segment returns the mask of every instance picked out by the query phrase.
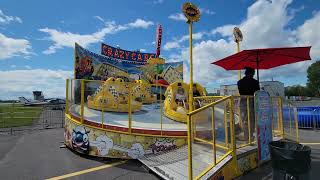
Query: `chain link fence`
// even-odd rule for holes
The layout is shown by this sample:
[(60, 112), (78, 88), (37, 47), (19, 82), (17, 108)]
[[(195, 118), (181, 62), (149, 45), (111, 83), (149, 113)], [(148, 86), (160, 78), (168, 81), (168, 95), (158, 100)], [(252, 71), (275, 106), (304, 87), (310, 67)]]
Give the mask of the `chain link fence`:
[(7, 134), (12, 135), (16, 134), (35, 130), (39, 130), (57, 128), (63, 128), (64, 122), (64, 115), (65, 105), (54, 105), (32, 106), (25, 106), (18, 104), (13, 103), (11, 104), (0, 104), (0, 135)]

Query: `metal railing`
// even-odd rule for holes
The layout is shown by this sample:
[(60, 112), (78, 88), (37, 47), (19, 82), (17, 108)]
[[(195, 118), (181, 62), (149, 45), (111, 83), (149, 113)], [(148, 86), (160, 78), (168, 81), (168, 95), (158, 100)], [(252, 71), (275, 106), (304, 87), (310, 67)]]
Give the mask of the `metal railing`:
[[(89, 126), (95, 126), (95, 128), (102, 128), (110, 131), (131, 134), (142, 134), (132, 130), (141, 128), (139, 122), (143, 121), (145, 117), (142, 117), (145, 111), (140, 111), (135, 108), (132, 102), (133, 100), (133, 95), (137, 84), (132, 82), (122, 82), (128, 88), (121, 97), (126, 98), (124, 103), (126, 107), (123, 106), (122, 109), (127, 107), (127, 111), (122, 113), (113, 111), (113, 112), (106, 110), (103, 101), (100, 109), (95, 109), (92, 107), (88, 107), (88, 97), (91, 96), (93, 97), (97, 91), (101, 91), (103, 100), (108, 101), (108, 99), (104, 93), (109, 88), (103, 85), (105, 81), (94, 80), (66, 79), (66, 113), (68, 117), (78, 123)], [(165, 126), (163, 112), (165, 88), (162, 84), (149, 84), (151, 93), (152, 96), (156, 96), (156, 101), (148, 105), (148, 108), (152, 108), (156, 112), (152, 115), (154, 123), (159, 125), (156, 127), (149, 127), (156, 131), (154, 135), (158, 135), (162, 136), (168, 126)], [(123, 92), (114, 92), (118, 94)]]
[[(187, 114), (188, 120), (187, 122), (188, 126), (188, 175), (189, 179), (199, 179), (220, 162), (226, 157), (231, 154), (235, 155), (233, 149), (235, 149), (235, 138), (234, 133), (229, 133), (234, 131), (233, 104), (233, 100), (232, 96), (228, 96), (220, 99), (206, 105), (191, 112)], [(206, 149), (206, 154), (202, 154), (204, 153), (202, 149)]]
[[(252, 96), (227, 96), (206, 105), (189, 113), (188, 114), (188, 175), (188, 179), (199, 179), (207, 173), (221, 161), (229, 155), (233, 156), (231, 163), (236, 175), (238, 172), (237, 158), (236, 153), (237, 149), (251, 145), (255, 145), (256, 140), (252, 138), (251, 134), (256, 136), (255, 127), (257, 120), (251, 118), (255, 116), (253, 105), (254, 100)], [(279, 136), (283, 138), (299, 142), (299, 135), (296, 108), (290, 102), (283, 102), (282, 97), (271, 97), (272, 109), (272, 127), (273, 137)], [(201, 162), (201, 158), (199, 158), (199, 150), (202, 146), (211, 146), (209, 151), (212, 156), (207, 155), (207, 159), (213, 158), (211, 162)], [(237, 136), (242, 133), (247, 133), (247, 139), (239, 140)], [(200, 114), (206, 111), (207, 116)], [(255, 126), (250, 126), (252, 122)]]
[(59, 128), (63, 127), (64, 121), (64, 111), (62, 105), (57, 106), (53, 105), (29, 106), (25, 106), (19, 103), (12, 103), (10, 104), (0, 104), (0, 132), (7, 134), (7, 133), (12, 134), (17, 131), (22, 132), (29, 130), (43, 129), (52, 128)]

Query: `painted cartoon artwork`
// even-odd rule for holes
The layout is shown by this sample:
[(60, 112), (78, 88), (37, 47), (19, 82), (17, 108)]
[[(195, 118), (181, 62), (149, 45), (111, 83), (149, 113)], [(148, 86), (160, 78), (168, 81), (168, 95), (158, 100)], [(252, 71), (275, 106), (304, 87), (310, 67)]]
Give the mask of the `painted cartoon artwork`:
[(134, 159), (136, 159), (144, 155), (145, 153), (143, 147), (140, 143), (135, 143), (129, 148), (124, 147), (117, 145), (114, 144), (112, 139), (105, 135), (101, 135), (97, 137), (95, 141), (91, 141), (91, 146), (95, 146), (97, 148), (99, 157), (100, 156), (104, 156), (108, 154), (110, 150), (116, 150), (125, 153), (127, 153), (128, 156)]
[(78, 79), (82, 78), (86, 79), (90, 77), (94, 71), (94, 67), (92, 63), (92, 59), (88, 56), (85, 56), (80, 59), (77, 55), (75, 58), (76, 60), (75, 66), (76, 65), (75, 69), (76, 73)]
[(72, 144), (72, 136), (70, 131), (65, 125), (64, 130), (64, 137), (66, 145), (71, 146)]
[(183, 146), (187, 143), (185, 138), (172, 138), (150, 137), (135, 135), (131, 135), (123, 134), (112, 132), (108, 132), (93, 128), (89, 127), (80, 126), (70, 120), (66, 116), (65, 125), (65, 131), (64, 136), (66, 145), (70, 148), (82, 153), (95, 156), (104, 157), (120, 158), (129, 159), (135, 159), (143, 157), (147, 155), (165, 153), (172, 150), (177, 149)]
[(72, 136), (72, 145), (73, 149), (74, 149), (80, 152), (87, 154), (89, 153), (89, 140), (88, 133), (90, 133), (90, 131), (88, 131), (84, 128), (86, 127), (78, 126), (77, 127), (73, 129)]
[[(121, 54), (118, 53), (110, 55), (110, 53), (105, 54), (105, 56), (94, 53), (84, 48), (77, 44), (75, 44), (75, 78), (78, 79), (101, 80), (105, 80), (111, 77), (117, 78), (121, 78), (126, 81), (143, 80), (150, 83), (159, 83), (165, 85), (169, 84), (176, 81), (183, 81), (183, 62), (166, 63), (162, 65), (153, 65), (147, 64), (147, 61), (150, 56), (154, 57), (155, 54), (145, 53), (140, 53), (122, 50), (129, 53), (137, 57), (136, 61), (131, 55), (126, 58), (126, 53), (123, 54), (124, 58), (121, 58)], [(116, 52), (120, 49), (113, 48), (112, 52)], [(138, 60), (140, 56), (147, 59), (145, 60)], [(108, 49), (112, 46), (108, 46), (107, 50)]]
[(170, 151), (175, 149), (178, 147), (175, 144), (174, 140), (166, 139), (158, 139), (151, 145), (150, 146), (150, 147), (152, 151), (153, 154), (156, 154)]

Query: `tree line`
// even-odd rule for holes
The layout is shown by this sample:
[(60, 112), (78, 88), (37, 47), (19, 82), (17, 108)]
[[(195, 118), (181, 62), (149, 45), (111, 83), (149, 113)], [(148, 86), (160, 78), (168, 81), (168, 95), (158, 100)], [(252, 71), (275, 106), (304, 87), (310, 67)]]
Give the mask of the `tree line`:
[(285, 95), (288, 96), (299, 96), (316, 97), (320, 97), (320, 61), (317, 61), (309, 66), (307, 70), (307, 82), (306, 86), (298, 85), (291, 86), (285, 87)]

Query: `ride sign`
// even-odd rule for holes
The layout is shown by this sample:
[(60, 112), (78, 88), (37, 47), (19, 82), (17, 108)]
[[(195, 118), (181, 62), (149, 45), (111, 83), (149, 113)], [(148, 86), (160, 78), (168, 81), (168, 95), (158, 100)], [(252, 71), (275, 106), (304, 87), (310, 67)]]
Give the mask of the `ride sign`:
[(117, 59), (132, 61), (137, 62), (148, 62), (146, 61), (150, 58), (155, 58), (156, 55), (152, 53), (145, 53), (129, 51), (114, 47), (102, 43), (101, 48), (101, 54), (105, 56), (110, 57)]
[(272, 114), (271, 99), (269, 93), (265, 91), (260, 90), (255, 92), (254, 96), (255, 108), (255, 115), (257, 124), (258, 156), (258, 160), (261, 161), (265, 161), (269, 159), (270, 158), (270, 154), (268, 145), (272, 140)]

